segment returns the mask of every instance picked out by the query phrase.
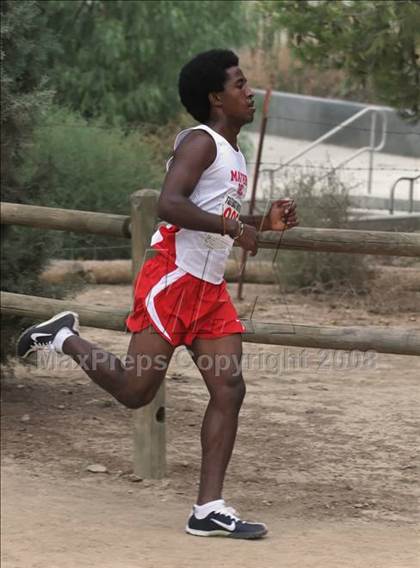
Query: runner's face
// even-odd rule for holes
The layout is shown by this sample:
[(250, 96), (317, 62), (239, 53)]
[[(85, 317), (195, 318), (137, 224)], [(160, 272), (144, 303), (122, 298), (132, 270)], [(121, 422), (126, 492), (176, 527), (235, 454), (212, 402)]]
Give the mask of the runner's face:
[(236, 66), (226, 69), (226, 81), (224, 87), (224, 91), (219, 94), (222, 105), (223, 112), (227, 117), (236, 119), (242, 124), (252, 122), (255, 113), (254, 98), (254, 94), (248, 85), (247, 80), (240, 68)]

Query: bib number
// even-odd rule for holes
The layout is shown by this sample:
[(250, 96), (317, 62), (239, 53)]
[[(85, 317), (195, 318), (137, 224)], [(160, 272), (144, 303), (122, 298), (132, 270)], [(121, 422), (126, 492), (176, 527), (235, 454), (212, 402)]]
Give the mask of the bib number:
[(239, 218), (241, 206), (241, 203), (232, 197), (233, 196), (228, 195), (225, 199), (223, 206), (223, 216), (227, 219), (235, 219)]

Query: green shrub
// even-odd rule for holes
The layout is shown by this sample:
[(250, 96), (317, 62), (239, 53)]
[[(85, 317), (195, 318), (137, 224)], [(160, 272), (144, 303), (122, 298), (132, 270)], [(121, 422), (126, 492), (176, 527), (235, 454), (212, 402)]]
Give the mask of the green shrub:
[[(348, 254), (301, 251), (294, 251), (282, 249), (280, 240), (280, 246), (275, 258), (275, 265), (280, 284), (290, 288), (305, 289), (309, 291), (334, 290), (341, 288), (350, 288), (356, 292), (362, 293), (367, 291), (367, 284), (370, 274), (366, 256), (358, 254)], [(293, 198), (297, 204), (300, 227), (329, 228), (336, 228), (343, 229), (348, 227), (350, 199), (348, 190), (340, 180), (337, 174), (331, 174), (318, 178), (314, 173), (303, 173), (283, 178), (281, 194)], [(279, 188), (275, 193), (280, 195)]]
[[(35, 187), (37, 196), (36, 203), (43, 206), (122, 214), (130, 214), (130, 194), (140, 188), (160, 188), (164, 173), (164, 164), (153, 152), (146, 135), (134, 129), (126, 133), (118, 127), (107, 127), (99, 121), (88, 122), (76, 113), (65, 109), (55, 108), (46, 114), (44, 122), (35, 130), (32, 144), (21, 172), (23, 185)], [(55, 233), (49, 249), (50, 256), (63, 257), (76, 256), (89, 258), (96, 249), (98, 258), (120, 258), (130, 254), (130, 243), (123, 239), (81, 234)]]

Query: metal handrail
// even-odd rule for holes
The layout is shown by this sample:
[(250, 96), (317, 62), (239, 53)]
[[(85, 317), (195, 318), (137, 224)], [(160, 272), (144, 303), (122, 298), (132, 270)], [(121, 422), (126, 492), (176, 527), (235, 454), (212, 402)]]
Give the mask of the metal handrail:
[(414, 209), (414, 183), (420, 179), (420, 175), (416, 176), (403, 176), (397, 179), (393, 184), (391, 188), (390, 195), (390, 202), (389, 213), (392, 214), (394, 213), (395, 193), (396, 188), (400, 181), (409, 181), (409, 213), (413, 213)]
[[(334, 170), (349, 162), (363, 153), (369, 151), (370, 153), (368, 187), (368, 193), (371, 193), (372, 180), (373, 160), (374, 153), (380, 151), (384, 148), (386, 140), (387, 118), (387, 113), (382, 107), (370, 106), (363, 109), (341, 123), (317, 139), (308, 146), (293, 155), (284, 162), (275, 168), (268, 168), (263, 170), (259, 173), (268, 173), (270, 177), (270, 192), (273, 193), (274, 173), (287, 166), (336, 134), (366, 114), (372, 113), (370, 133), (370, 142), (369, 146), (365, 146), (358, 150), (347, 158), (343, 160), (330, 169)], [(382, 117), (382, 134), (379, 142), (375, 147), (376, 131), (376, 120), (379, 113)]]

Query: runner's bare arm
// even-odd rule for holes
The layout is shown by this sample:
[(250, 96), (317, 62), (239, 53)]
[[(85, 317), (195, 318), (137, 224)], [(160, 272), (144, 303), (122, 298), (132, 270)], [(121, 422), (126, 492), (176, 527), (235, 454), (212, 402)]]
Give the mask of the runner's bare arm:
[(299, 225), (296, 210), (296, 203), (288, 199), (280, 199), (272, 203), (269, 211), (266, 216), (240, 216), (241, 221), (253, 226), (259, 231), (273, 230), (278, 231), (286, 230)]
[(248, 224), (254, 227), (259, 231), (264, 231), (269, 230), (269, 221), (267, 216), (258, 215), (240, 215), (240, 220), (244, 223)]
[[(216, 157), (216, 146), (211, 137), (203, 131), (196, 131), (190, 133), (175, 151), (169, 170), (165, 178), (158, 205), (158, 214), (161, 219), (178, 226), (188, 229), (220, 234), (222, 230), (221, 216), (209, 213), (198, 207), (188, 199), (203, 173), (213, 162)], [(237, 221), (231, 219), (225, 219), (226, 229), (229, 235), (234, 236), (238, 229)]]

